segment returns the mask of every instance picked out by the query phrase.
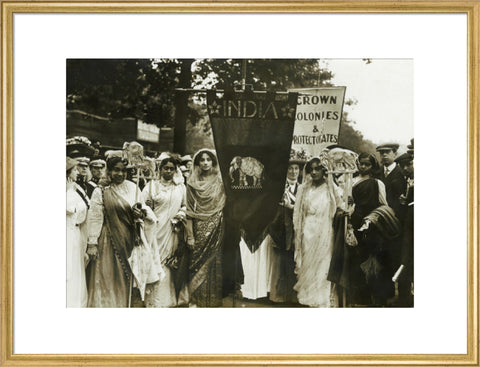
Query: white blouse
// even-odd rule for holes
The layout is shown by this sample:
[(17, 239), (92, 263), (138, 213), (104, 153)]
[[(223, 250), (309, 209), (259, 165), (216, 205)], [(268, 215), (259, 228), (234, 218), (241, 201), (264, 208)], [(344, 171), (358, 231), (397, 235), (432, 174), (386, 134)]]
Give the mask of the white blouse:
[[(104, 211), (103, 196), (101, 190), (98, 186), (94, 191), (92, 195), (90, 208), (88, 212), (87, 222), (88, 232), (88, 244), (97, 244), (100, 235), (104, 220)], [(104, 188), (104, 190), (113, 190), (133, 207), (135, 203), (135, 198), (136, 184), (130, 181), (126, 180), (117, 186), (113, 184)], [(147, 214), (146, 219), (151, 222), (157, 222), (157, 219), (151, 208), (145, 205), (140, 189), (137, 190), (137, 202), (141, 203), (143, 209), (145, 209)]]

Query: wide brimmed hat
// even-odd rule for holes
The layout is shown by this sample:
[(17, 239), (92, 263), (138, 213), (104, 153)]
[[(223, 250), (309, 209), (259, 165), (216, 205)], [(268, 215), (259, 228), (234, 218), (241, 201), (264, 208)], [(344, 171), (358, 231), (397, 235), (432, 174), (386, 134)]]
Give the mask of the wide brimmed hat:
[(306, 152), (307, 151), (294, 149), (292, 148), (290, 153), (289, 164), (296, 164), (303, 165), (307, 163), (307, 161), (312, 157)]
[(399, 146), (399, 144), (395, 143), (383, 143), (385, 144), (378, 145), (376, 149), (376, 151), (381, 152), (379, 151), (386, 150), (391, 150), (395, 152), (398, 150)]
[(76, 166), (77, 166), (78, 163), (77, 160), (74, 159), (67, 156), (66, 159), (66, 171), (67, 171)]
[(68, 138), (66, 141), (66, 155), (72, 158), (83, 157), (92, 157), (95, 152), (95, 148), (91, 146), (91, 142), (88, 138), (81, 136), (75, 136), (77, 137)]

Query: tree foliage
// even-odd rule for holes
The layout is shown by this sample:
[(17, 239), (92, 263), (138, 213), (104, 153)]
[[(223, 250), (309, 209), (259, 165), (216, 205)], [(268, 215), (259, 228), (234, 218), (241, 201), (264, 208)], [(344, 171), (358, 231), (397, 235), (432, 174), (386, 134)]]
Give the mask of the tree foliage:
[[(175, 126), (175, 89), (179, 87), (210, 88), (220, 89), (231, 88), (240, 89), (243, 77), (243, 59), (68, 59), (67, 64), (67, 109), (72, 110), (76, 109), (104, 117), (115, 118), (132, 117), (161, 126)], [(332, 86), (333, 73), (325, 66), (321, 66), (318, 59), (247, 59), (246, 64), (246, 84), (251, 85), (254, 90), (284, 91), (294, 88)], [(212, 144), (211, 130), (205, 106), (205, 98), (198, 94), (190, 94), (186, 114), (186, 131), (191, 137), (192, 142), (186, 150), (191, 152), (202, 145), (207, 146)], [(344, 112), (339, 136), (340, 144), (356, 151), (374, 151), (374, 145), (363, 137), (353, 126), (354, 122), (348, 119), (348, 114)], [(347, 100), (346, 104), (356, 102)]]
[[(300, 88), (322, 86), (331, 86), (330, 80), (333, 76), (331, 72), (325, 69), (321, 69), (317, 59), (247, 59), (245, 74), (246, 83), (252, 86), (254, 90), (285, 91), (292, 88)], [(241, 86), (243, 75), (243, 59), (202, 59), (194, 63), (194, 85), (202, 85), (206, 87), (214, 87), (218, 89)]]
[(133, 117), (160, 125), (165, 124), (172, 124), (174, 111), (173, 106), (174, 91), (179, 81), (179, 65), (177, 60), (123, 59), (69, 59), (67, 63), (67, 109), (79, 109), (89, 113), (111, 118), (128, 117)]
[(376, 145), (369, 140), (364, 138), (362, 133), (356, 130), (353, 126), (355, 122), (348, 118), (348, 113), (344, 111), (342, 117), (342, 121), (340, 126), (339, 137), (339, 144), (358, 153), (366, 152), (369, 153), (375, 153)]

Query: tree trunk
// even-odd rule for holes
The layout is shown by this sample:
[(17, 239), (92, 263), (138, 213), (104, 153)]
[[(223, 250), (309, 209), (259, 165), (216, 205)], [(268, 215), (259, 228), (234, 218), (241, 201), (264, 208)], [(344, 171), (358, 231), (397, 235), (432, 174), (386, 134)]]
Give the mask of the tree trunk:
[[(186, 147), (186, 125), (188, 106), (188, 92), (176, 91), (175, 98), (175, 118), (174, 141), (173, 148), (174, 152), (184, 155)], [(181, 71), (179, 79), (179, 88), (190, 88), (191, 86), (192, 77), (191, 66), (194, 60), (195, 59), (181, 59)]]

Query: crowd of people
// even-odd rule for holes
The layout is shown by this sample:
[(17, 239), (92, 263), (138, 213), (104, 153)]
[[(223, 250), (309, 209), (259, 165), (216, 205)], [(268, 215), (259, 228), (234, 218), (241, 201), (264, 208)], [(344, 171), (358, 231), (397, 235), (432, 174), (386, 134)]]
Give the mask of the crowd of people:
[[(106, 151), (104, 157), (90, 151), (88, 138), (77, 138), (67, 140), (66, 174), (67, 178), (67, 307), (221, 307), (226, 294), (222, 287), (225, 269), (224, 241), (229, 234), (226, 229), (224, 207), (227, 200), (215, 150), (201, 149), (192, 156), (161, 152), (152, 161), (151, 170), (131, 165), (123, 151)], [(413, 138), (408, 152), (398, 157), (398, 144), (383, 144), (377, 147), (377, 154), (360, 153), (356, 159), (357, 171), (351, 183), (347, 183), (342, 175), (329, 173), (323, 152), (318, 157), (308, 157), (292, 150), (284, 192), (275, 217), (266, 230), (264, 241), (253, 254), (239, 240), (239, 252), (243, 273), (242, 284), (235, 292), (248, 299), (266, 299), (270, 302), (288, 307), (413, 307)]]

